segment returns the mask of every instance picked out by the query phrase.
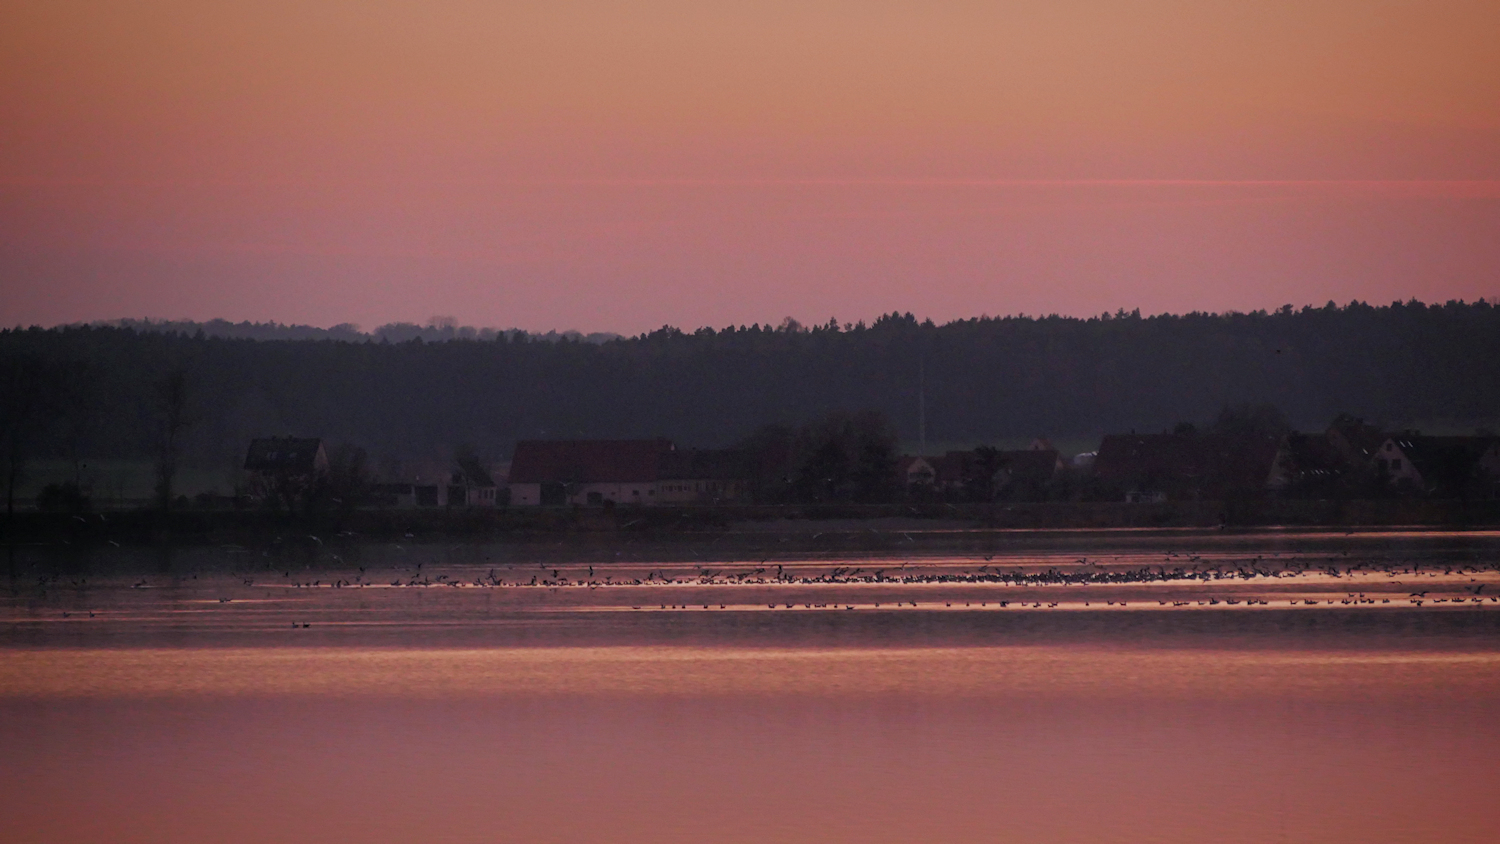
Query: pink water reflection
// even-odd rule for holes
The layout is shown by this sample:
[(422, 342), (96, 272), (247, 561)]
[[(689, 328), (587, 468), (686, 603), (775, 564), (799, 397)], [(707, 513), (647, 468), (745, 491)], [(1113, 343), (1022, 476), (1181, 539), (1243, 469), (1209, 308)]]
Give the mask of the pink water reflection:
[(1477, 842), (1495, 840), (1490, 801), (1500, 783), (1492, 761), (1499, 751), (1500, 655), (1481, 650), (1237, 651), (1095, 647), (840, 649), (632, 647), (392, 650), (348, 648), (264, 649), (11, 650), (0, 652), (0, 685), (6, 740), (0, 755), (0, 821), (7, 841), (433, 842), (878, 842), (1105, 841)]

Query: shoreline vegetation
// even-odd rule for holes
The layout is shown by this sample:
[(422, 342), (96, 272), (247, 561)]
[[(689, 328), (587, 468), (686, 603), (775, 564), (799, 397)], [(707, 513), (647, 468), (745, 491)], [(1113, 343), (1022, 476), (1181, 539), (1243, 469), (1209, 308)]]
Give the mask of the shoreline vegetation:
[(1152, 503), (1090, 502), (1043, 502), (768, 505), (416, 509), (372, 508), (293, 514), (268, 510), (144, 510), (73, 513), (22, 511), (0, 520), (0, 545), (203, 545), (264, 542), (289, 533), (357, 536), (365, 539), (482, 540), (616, 536), (688, 541), (726, 534), (801, 536), (804, 540), (843, 537), (872, 552), (918, 541), (912, 537), (935, 533), (1163, 530), (1242, 532), (1333, 528), (1364, 532), (1409, 528), (1459, 530), (1500, 527), (1500, 501), (1423, 499), (1303, 500), (1252, 499), (1236, 501), (1183, 501)]

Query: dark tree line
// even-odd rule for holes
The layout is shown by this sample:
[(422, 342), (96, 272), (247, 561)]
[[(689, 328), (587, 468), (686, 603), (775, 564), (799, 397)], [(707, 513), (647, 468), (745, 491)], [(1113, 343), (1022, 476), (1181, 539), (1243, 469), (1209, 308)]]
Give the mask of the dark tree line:
[(114, 327), (154, 333), (184, 333), (190, 335), (203, 332), (207, 337), (277, 341), (298, 340), (330, 340), (352, 342), (376, 341), (403, 342), (419, 338), (426, 342), (441, 342), (460, 339), (490, 341), (502, 336), (511, 339), (519, 335), (527, 335), (530, 339), (550, 341), (565, 339), (596, 343), (619, 339), (620, 335), (609, 333), (584, 334), (572, 331), (531, 334), (515, 329), (480, 328), (460, 325), (453, 317), (434, 317), (424, 324), (400, 322), (382, 325), (367, 334), (358, 325), (347, 323), (327, 328), (296, 324), (236, 322), (220, 319), (198, 322), (186, 320), (146, 320), (124, 319), (90, 323), (90, 327)]
[[(446, 456), (460, 443), (471, 443), (490, 458), (504, 458), (517, 438), (665, 436), (690, 446), (729, 446), (765, 425), (795, 426), (840, 410), (878, 410), (894, 427), (888, 436), (916, 439), (918, 372), (925, 369), (928, 438), (992, 443), (1002, 438), (1167, 430), (1184, 418), (1210, 424), (1222, 406), (1275, 404), (1297, 426), (1321, 425), (1342, 410), (1376, 421), (1500, 419), (1500, 310), (1487, 303), (1428, 305), (1411, 302), (1378, 307), (1361, 304), (1234, 314), (1142, 315), (1124, 312), (1087, 319), (1014, 317), (961, 320), (941, 326), (893, 313), (870, 325), (756, 326), (686, 331), (670, 328), (612, 342), (541, 341), (519, 333), (446, 341), (257, 340), (117, 327), (34, 328), (0, 331), (0, 441), (9, 477), (35, 457), (128, 457), (223, 467), (242, 458), (248, 438), (273, 434), (315, 436), (365, 447), (374, 459)], [(797, 483), (851, 489), (878, 455), (842, 447)], [(163, 386), (175, 372), (186, 385), (175, 430)]]
[(903, 490), (896, 474), (898, 444), (896, 431), (882, 412), (869, 410), (852, 413), (835, 411), (796, 427), (782, 424), (766, 424), (736, 445), (747, 461), (744, 474), (751, 478), (753, 499), (763, 503), (883, 502), (896, 498)]

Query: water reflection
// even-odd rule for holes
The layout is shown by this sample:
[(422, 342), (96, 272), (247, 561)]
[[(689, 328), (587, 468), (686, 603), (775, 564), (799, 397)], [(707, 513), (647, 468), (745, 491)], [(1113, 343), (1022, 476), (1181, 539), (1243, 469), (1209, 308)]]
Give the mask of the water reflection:
[(9, 841), (687, 842), (1106, 841), (1476, 842), (1493, 840), (1497, 681), (1495, 655), (1081, 650), (1077, 648), (738, 652), (672, 648), (485, 651), (251, 650), (37, 652), (5, 655), (0, 812)]
[[(527, 644), (592, 636), (602, 645), (702, 637), (732, 640), (740, 634), (792, 643), (806, 636), (866, 639), (888, 629), (894, 643), (903, 635), (994, 644), (1038, 630), (1149, 634), (1155, 626), (1199, 627), (1204, 636), (1346, 626), (1385, 634), (1448, 630), (1487, 638), (1500, 622), (1500, 537), (1493, 533), (1233, 535), (1119, 532), (1076, 536), (1071, 546), (1054, 536), (1009, 536), (1007, 549), (957, 555), (952, 543), (998, 541), (938, 532), (919, 556), (886, 557), (784, 550), (778, 556), (738, 562), (714, 541), (625, 544), (627, 552), (582, 542), (567, 555), (553, 544), (404, 545), (351, 539), (260, 549), (239, 547), (63, 552), (34, 548), (0, 597), (0, 645), (75, 646), (234, 644), (296, 645), (347, 642), (426, 645)], [(1207, 621), (1106, 620), (1106, 614), (1209, 611)], [(677, 615), (685, 612), (728, 616), (720, 620), (622, 619), (620, 615)], [(764, 615), (852, 614), (858, 621), (753, 618)], [(1270, 613), (1271, 619), (1250, 622), (1223, 614)], [(1372, 621), (1374, 611), (1402, 613), (1396, 620)], [(1072, 621), (1045, 621), (1040, 615), (1080, 615)], [(919, 611), (920, 620), (893, 618), (893, 612)], [(1291, 612), (1320, 615), (1318, 621), (1287, 618)], [(580, 614), (604, 614), (608, 619), (568, 618)]]
[[(409, 549), (367, 545), (294, 568), (268, 553), (219, 549), (77, 560), (68, 571), (24, 559), (0, 603), (0, 840), (27, 842), (788, 842), (1492, 842), (1492, 796), (1500, 791), (1500, 615), (1489, 600), (1498, 558), (1493, 536), (1326, 537), (1286, 545), (1207, 536), (1165, 547), (1160, 536), (1076, 549), (1038, 541), (1011, 554), (945, 551), (917, 559), (783, 554), (778, 563), (707, 564), (640, 549), (637, 559), (498, 559), (483, 547)], [(1024, 582), (975, 579), (982, 570), (1134, 572), (1176, 556), (1199, 568), (1189, 577), (1120, 582)], [(819, 576), (866, 565), (903, 572), (888, 582)], [(1276, 574), (1202, 576), (1274, 563)], [(542, 570), (553, 585), (515, 585)]]
[(610, 647), (387, 649), (364, 648), (58, 649), (0, 651), (0, 697), (27, 699), (210, 697), (384, 697), (428, 699), (556, 696), (761, 697), (1091, 698), (1205, 699), (1493, 696), (1500, 688), (1500, 651), (1377, 651), (1146, 649), (1075, 645), (1019, 647), (798, 649), (727, 647)]

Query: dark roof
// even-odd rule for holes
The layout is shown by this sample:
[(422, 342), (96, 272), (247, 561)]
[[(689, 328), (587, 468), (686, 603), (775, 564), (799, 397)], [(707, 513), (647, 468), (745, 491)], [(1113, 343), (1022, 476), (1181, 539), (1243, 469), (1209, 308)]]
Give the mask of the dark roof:
[(520, 441), (516, 446), (509, 479), (510, 483), (604, 483), (653, 481), (658, 479), (662, 455), (673, 450), (673, 443), (664, 439), (647, 440), (582, 440)]
[(1331, 424), (1325, 435), (1332, 444), (1343, 453), (1346, 459), (1358, 463), (1368, 462), (1372, 458), (1388, 436), (1380, 428), (1366, 424), (1360, 419), (1342, 415)]
[(1325, 436), (1297, 433), (1288, 434), (1283, 442), (1282, 455), (1286, 462), (1283, 468), (1290, 473), (1338, 474), (1350, 467), (1343, 453)]
[(1352, 461), (1346, 451), (1328, 435), (1308, 434), (1292, 432), (1284, 437), (1277, 453), (1270, 485), (1280, 490), (1322, 491), (1327, 492), (1330, 484), (1337, 483), (1351, 470), (1363, 465), (1364, 459)]
[(248, 471), (271, 472), (286, 472), (302, 474), (311, 474), (319, 469), (318, 458), (322, 448), (322, 439), (314, 438), (271, 437), (251, 440), (244, 467)]

